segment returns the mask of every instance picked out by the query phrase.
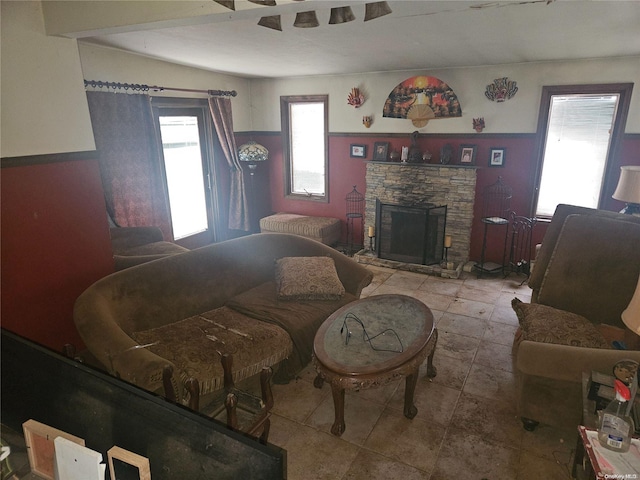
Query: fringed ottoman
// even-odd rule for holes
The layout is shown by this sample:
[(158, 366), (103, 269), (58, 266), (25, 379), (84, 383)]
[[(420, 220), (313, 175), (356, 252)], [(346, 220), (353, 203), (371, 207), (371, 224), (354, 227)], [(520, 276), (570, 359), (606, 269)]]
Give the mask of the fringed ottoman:
[(341, 223), (340, 219), (329, 217), (318, 217), (287, 213), (278, 213), (273, 215), (265, 217), (260, 220), (260, 228), (262, 233), (285, 233), (294, 234), (315, 240), (327, 245), (334, 245), (339, 241), (341, 234)]

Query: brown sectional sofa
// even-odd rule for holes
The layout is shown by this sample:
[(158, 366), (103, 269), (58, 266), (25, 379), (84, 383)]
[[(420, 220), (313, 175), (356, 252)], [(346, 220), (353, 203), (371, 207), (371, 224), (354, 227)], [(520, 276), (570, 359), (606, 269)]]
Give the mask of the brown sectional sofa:
[[(514, 355), (518, 382), (517, 399), (519, 416), (534, 422), (525, 421), (525, 428), (534, 429), (537, 422), (558, 426), (575, 427), (582, 420), (582, 373), (594, 371), (611, 374), (613, 365), (622, 358), (640, 361), (640, 350), (616, 350), (611, 347), (611, 332), (630, 335), (621, 319), (621, 313), (627, 306), (635, 290), (640, 274), (640, 217), (567, 205), (559, 205), (546, 232), (528, 284), (533, 290), (531, 304), (513, 302), (521, 327), (514, 342)], [(536, 324), (537, 332), (529, 332), (529, 337), (523, 334), (532, 324)]]
[[(252, 235), (215, 244), (128, 268), (101, 279), (86, 290), (76, 301), (74, 312), (75, 324), (89, 351), (110, 373), (150, 391), (174, 395), (181, 403), (189, 403), (192, 379), (198, 380), (201, 396), (223, 388), (223, 372), (219, 356), (225, 353), (233, 355), (234, 377), (236, 383), (283, 359), (275, 377), (286, 382), (311, 361), (313, 338), (321, 323), (338, 308), (359, 298), (361, 291), (372, 279), (371, 272), (344, 255), (318, 242), (295, 235), (273, 233)], [(336, 300), (284, 300), (277, 297), (276, 261), (285, 257), (331, 257), (345, 293)], [(174, 373), (168, 383), (167, 371)]]
[(171, 242), (164, 241), (162, 232), (159, 227), (149, 226), (147, 227), (110, 227), (110, 233), (111, 241), (114, 258), (114, 266), (116, 271), (144, 263), (171, 255), (188, 251), (187, 249)]

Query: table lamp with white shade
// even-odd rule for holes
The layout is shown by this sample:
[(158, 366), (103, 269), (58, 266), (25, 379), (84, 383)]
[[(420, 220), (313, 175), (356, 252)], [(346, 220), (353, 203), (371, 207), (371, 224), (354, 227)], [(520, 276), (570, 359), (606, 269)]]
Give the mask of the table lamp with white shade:
[(612, 196), (614, 199), (622, 201), (626, 203), (625, 208), (620, 212), (622, 213), (636, 215), (640, 216), (640, 166), (622, 166), (619, 181), (615, 191)]
[(622, 312), (621, 317), (626, 326), (636, 334), (640, 335), (640, 277), (633, 296), (627, 308)]
[(622, 312), (621, 317), (624, 323), (635, 335), (630, 339), (626, 335), (625, 342), (628, 348), (635, 349), (640, 343), (640, 324), (640, 277), (639, 279), (635, 291), (627, 308)]

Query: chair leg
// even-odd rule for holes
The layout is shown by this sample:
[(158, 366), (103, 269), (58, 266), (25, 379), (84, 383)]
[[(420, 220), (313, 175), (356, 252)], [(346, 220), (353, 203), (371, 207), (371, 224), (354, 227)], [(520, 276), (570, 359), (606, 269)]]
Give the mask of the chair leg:
[(233, 359), (232, 355), (224, 353), (221, 358), (221, 361), (223, 369), (223, 377), (224, 389), (228, 392), (234, 388), (233, 371)]
[(268, 417), (263, 424), (263, 429), (262, 433), (259, 438), (260, 443), (266, 445), (268, 441), (268, 438), (270, 430), (270, 420)]
[(199, 384), (198, 380), (192, 377), (188, 379), (185, 383), (185, 387), (189, 393), (190, 397), (188, 407), (195, 411), (199, 411), (199, 403), (200, 391)]
[(260, 377), (260, 382), (262, 398), (264, 404), (266, 412), (270, 411), (274, 403), (270, 380), (272, 376), (273, 370), (269, 367), (264, 367), (261, 372)]
[(171, 365), (166, 365), (163, 369), (162, 378), (163, 386), (166, 399), (174, 403), (177, 401), (176, 394), (172, 381), (173, 369)]
[(62, 352), (65, 357), (72, 359), (80, 363), (83, 363), (83, 359), (77, 353), (77, 351), (75, 345), (68, 343), (63, 346)]
[(227, 416), (227, 425), (229, 428), (236, 429), (238, 424), (236, 407), (237, 407), (238, 400), (236, 395), (232, 393), (228, 393), (225, 400), (225, 405)]
[(539, 424), (539, 422), (525, 417), (521, 417), (521, 420), (523, 424), (524, 429), (531, 432), (535, 430)]

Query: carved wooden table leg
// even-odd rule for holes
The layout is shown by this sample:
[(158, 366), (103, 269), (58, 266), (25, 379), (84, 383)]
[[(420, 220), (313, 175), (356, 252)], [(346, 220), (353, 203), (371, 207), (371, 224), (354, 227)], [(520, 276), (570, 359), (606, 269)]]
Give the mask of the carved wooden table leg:
[(338, 385), (332, 383), (332, 392), (334, 404), (335, 418), (334, 424), (331, 429), (331, 433), (337, 436), (341, 436), (345, 429), (346, 428), (344, 420), (344, 405), (345, 389)]
[(414, 404), (414, 399), (415, 389), (417, 384), (418, 374), (418, 369), (412, 373), (406, 376), (405, 381), (405, 387), (404, 410), (404, 416), (409, 419), (413, 419), (417, 414), (417, 408)]

